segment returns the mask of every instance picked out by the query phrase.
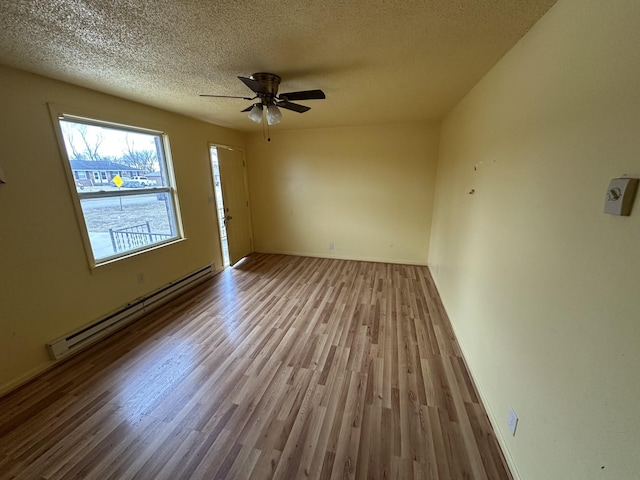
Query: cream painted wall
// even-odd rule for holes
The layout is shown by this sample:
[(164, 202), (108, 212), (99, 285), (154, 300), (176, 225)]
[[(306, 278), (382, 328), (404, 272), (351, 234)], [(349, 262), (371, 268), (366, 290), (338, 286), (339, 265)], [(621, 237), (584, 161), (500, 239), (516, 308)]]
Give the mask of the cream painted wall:
[[(401, 263), (427, 264), (439, 129), (438, 124), (424, 123), (395, 125), (303, 130), (274, 132), (270, 143), (257, 135), (247, 139), (247, 155), (254, 239), (256, 251)], [(329, 243), (334, 243), (335, 249), (329, 250)]]
[[(429, 263), (467, 360), (517, 477), (528, 480), (640, 479), (640, 289), (640, 200), (629, 218), (603, 214), (604, 197), (609, 180), (624, 174), (640, 177), (640, 3), (635, 0), (560, 0), (443, 121), (433, 226)], [(521, 418), (515, 438), (505, 429), (509, 406), (513, 407)]]
[[(0, 186), (0, 345), (0, 392), (6, 390), (51, 364), (45, 348), (46, 343), (75, 329), (208, 263), (222, 265), (214, 206), (207, 200), (213, 195), (208, 153), (208, 142), (243, 146), (243, 136), (230, 130), (63, 83), (0, 66), (0, 95), (2, 110), (0, 121), (0, 160), (8, 183)], [(101, 119), (162, 130), (169, 134), (186, 240), (182, 242), (90, 271), (49, 112), (47, 102), (59, 104)], [(144, 273), (144, 284), (137, 284), (137, 273)]]

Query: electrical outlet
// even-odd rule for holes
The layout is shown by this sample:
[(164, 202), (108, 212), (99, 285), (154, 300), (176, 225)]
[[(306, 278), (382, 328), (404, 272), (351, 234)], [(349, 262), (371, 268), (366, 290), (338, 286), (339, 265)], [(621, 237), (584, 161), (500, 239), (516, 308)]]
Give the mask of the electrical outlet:
[(514, 408), (510, 408), (508, 417), (507, 422), (508, 427), (513, 436), (515, 436), (518, 422), (518, 417), (516, 413), (513, 409)]
[(334, 247), (334, 242), (330, 242), (329, 245), (329, 249), (332, 250), (333, 250), (335, 246)]

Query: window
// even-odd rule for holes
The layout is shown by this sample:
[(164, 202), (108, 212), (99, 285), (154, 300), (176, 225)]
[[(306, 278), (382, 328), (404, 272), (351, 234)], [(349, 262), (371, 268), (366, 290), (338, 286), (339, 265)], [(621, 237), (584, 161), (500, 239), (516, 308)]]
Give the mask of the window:
[[(64, 115), (58, 117), (70, 178), (81, 179), (73, 182), (73, 192), (77, 196), (94, 266), (168, 243), (181, 238), (181, 230), (176, 204), (176, 195), (168, 152), (168, 139), (160, 132)], [(158, 182), (135, 180), (141, 172), (154, 175)], [(91, 170), (91, 177), (85, 174)]]

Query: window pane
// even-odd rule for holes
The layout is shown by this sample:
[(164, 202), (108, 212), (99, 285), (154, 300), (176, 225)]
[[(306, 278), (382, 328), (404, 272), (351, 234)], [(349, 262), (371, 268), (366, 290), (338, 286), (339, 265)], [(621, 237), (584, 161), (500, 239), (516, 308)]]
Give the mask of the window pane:
[(177, 231), (173, 216), (173, 207), (171, 195), (167, 193), (156, 193), (124, 196), (120, 195), (101, 198), (81, 199), (81, 203), (94, 257), (97, 261), (136, 250), (147, 248), (177, 238)]
[[(79, 192), (108, 191), (122, 187), (131, 182), (133, 188), (138, 187), (169, 186), (167, 170), (163, 156), (162, 138), (160, 134), (146, 133), (119, 129), (111, 127), (80, 123), (61, 118), (60, 123), (65, 145), (73, 175), (77, 178), (76, 187)], [(84, 178), (78, 178), (80, 171), (84, 172)]]

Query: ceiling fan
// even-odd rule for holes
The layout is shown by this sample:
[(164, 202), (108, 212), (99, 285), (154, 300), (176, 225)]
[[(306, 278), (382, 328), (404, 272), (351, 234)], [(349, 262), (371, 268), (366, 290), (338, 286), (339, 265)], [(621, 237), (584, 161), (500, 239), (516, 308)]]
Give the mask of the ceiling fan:
[(301, 91), (278, 94), (278, 88), (281, 81), (281, 77), (271, 73), (260, 72), (253, 74), (249, 77), (238, 76), (239, 79), (250, 89), (256, 94), (252, 97), (206, 94), (199, 94), (203, 97), (234, 98), (239, 98), (250, 101), (258, 99), (259, 101), (241, 111), (244, 112), (249, 112), (249, 119), (257, 123), (261, 123), (263, 118), (263, 111), (266, 110), (266, 119), (268, 125), (274, 125), (280, 122), (282, 115), (279, 108), (282, 108), (300, 113), (310, 110), (309, 107), (292, 102), (295, 101), (318, 99), (325, 99), (326, 97), (322, 90), (313, 90)]

